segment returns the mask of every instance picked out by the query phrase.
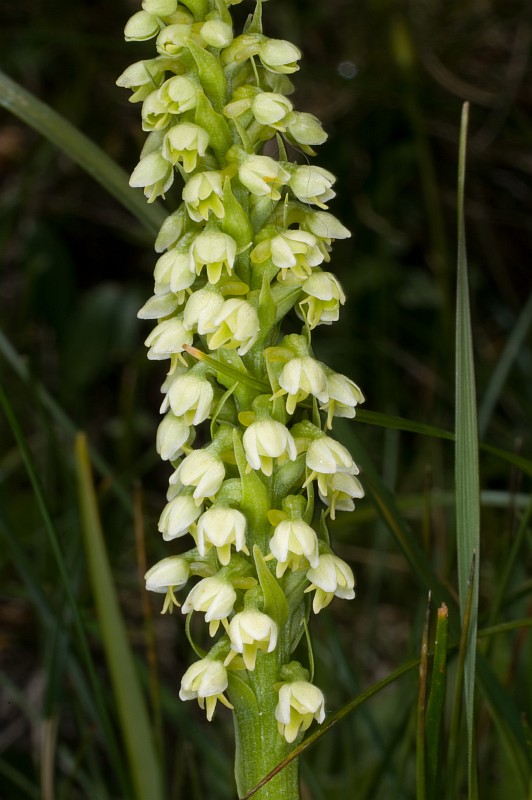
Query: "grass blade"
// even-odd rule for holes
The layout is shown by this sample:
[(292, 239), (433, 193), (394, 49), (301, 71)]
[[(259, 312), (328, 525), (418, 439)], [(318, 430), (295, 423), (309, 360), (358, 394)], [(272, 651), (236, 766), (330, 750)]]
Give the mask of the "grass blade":
[(416, 784), (417, 788), (416, 795), (416, 800), (426, 800), (427, 794), (426, 790), (427, 786), (426, 779), (426, 750), (425, 746), (426, 728), (426, 708), (429, 661), (428, 656), (428, 647), (430, 616), (430, 608), (431, 602), (429, 595), (423, 627), (418, 688), (417, 723), (416, 770)]
[(468, 734), (469, 795), (473, 797), (474, 731), (474, 704), (476, 641), (478, 618), (478, 587), (480, 528), (479, 458), (475, 381), (469, 296), (464, 214), (464, 195), (468, 109), (468, 104), (464, 104), (461, 127), (458, 181), (458, 243), (457, 268), (456, 349), (455, 432), (456, 535), (457, 539), (458, 576), (461, 618), (464, 623), (468, 594), (468, 585), (471, 563), (475, 564), (472, 578), (470, 611), (464, 670), (465, 705)]
[(445, 795), (441, 783), (440, 756), (442, 727), (445, 705), (447, 671), (448, 609), (444, 603), (438, 610), (430, 691), (426, 716), (426, 768), (427, 790), (426, 795), (428, 800), (438, 800)]
[(29, 125), (65, 153), (97, 181), (142, 223), (153, 234), (157, 233), (166, 215), (162, 207), (154, 204), (148, 205), (142, 193), (130, 188), (128, 175), (93, 142), (67, 120), (18, 84), (0, 70), (0, 105)]
[(109, 667), (133, 783), (137, 800), (162, 800), (163, 796), (161, 775), (155, 752), (148, 715), (127, 637), (105, 548), (91, 472), (87, 444), (84, 436), (80, 433), (76, 440), (76, 464), (78, 477), (82, 523), (92, 588), (94, 593)]

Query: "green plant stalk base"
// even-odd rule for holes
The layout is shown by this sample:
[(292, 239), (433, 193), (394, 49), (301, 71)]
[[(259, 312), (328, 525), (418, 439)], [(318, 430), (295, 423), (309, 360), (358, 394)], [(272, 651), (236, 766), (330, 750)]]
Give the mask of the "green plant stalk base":
[[(278, 694), (273, 685), (278, 681), (277, 665), (274, 653), (265, 655), (259, 653), (255, 670), (251, 673), (253, 689), (257, 699), (257, 705), (253, 708), (250, 704), (235, 703), (234, 719), (236, 744), (235, 763), (235, 774), (239, 799), (244, 796), (255, 786), (289, 754), (302, 737), (290, 745), (279, 733), (274, 711), (278, 701)], [(298, 760), (294, 759), (253, 795), (254, 800), (299, 800)]]

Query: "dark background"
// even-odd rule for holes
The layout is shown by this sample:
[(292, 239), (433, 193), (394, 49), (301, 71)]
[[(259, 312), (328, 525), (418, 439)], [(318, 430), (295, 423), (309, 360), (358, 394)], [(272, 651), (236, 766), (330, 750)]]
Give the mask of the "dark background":
[[(471, 103), (466, 194), (466, 220), (478, 393), (481, 409), (494, 372), (530, 294), (532, 178), (531, 3), (514, 0), (315, 1), (272, 0), (264, 5), (265, 33), (295, 42), (304, 53), (293, 99), (297, 108), (319, 115), (329, 135), (315, 162), (338, 175), (337, 196), (330, 209), (354, 233), (350, 240), (336, 243), (331, 264), (349, 297), (338, 325), (318, 328), (313, 337), (317, 356), (359, 383), (367, 397), (366, 408), (452, 429), (454, 413), (454, 294), (456, 255), (456, 182), (460, 117), (463, 101)], [(106, 680), (80, 542), (70, 436), (47, 413), (36, 389), (40, 383), (90, 440), (129, 492), (134, 483), (142, 487), (149, 564), (167, 553), (155, 531), (168, 474), (153, 451), (163, 367), (146, 360), (142, 342), (148, 331), (135, 312), (151, 293), (152, 237), (106, 191), (34, 131), (0, 109), (0, 328), (31, 377), (23, 382), (0, 347), (0, 377), (27, 438), (61, 536)], [(114, 82), (129, 63), (152, 55), (151, 45), (124, 44), (122, 26), (138, 5), (128, 2), (4, 1), (0, 9), (0, 68), (79, 127), (130, 173), (143, 141), (138, 109)], [(418, 627), (426, 599), (366, 500), (333, 531), (340, 555), (350, 560), (358, 573), (359, 597), (353, 604), (335, 603), (316, 623), (317, 682), (326, 689), (329, 708), (336, 708), (419, 649)], [(453, 489), (452, 448), (435, 440), (357, 424), (357, 431), (440, 574), (453, 583), (453, 519), (447, 493)], [(0, 559), (0, 654), (2, 679), (40, 708), (47, 644), (38, 629), (34, 607), (7, 549)], [(11, 433), (0, 418), (0, 506), (53, 604), (61, 606), (61, 595), (38, 511)], [(347, 796), (354, 782), (352, 747), (366, 754), (363, 777), (381, 752), (377, 730), (402, 721), (400, 694), (384, 703), (361, 728), (346, 722), (340, 746), (324, 743), (317, 761), (303, 773), (312, 785), (318, 773), (326, 798)], [(492, 414), (486, 413), (483, 441), (529, 456), (532, 352), (529, 338), (519, 349)], [(140, 595), (130, 513), (117, 502), (108, 479), (98, 485), (109, 551), (133, 643), (144, 660)], [(36, 724), (31, 723), (5, 697), (0, 706), (0, 757), (37, 780)], [(488, 610), (497, 566), (515, 527), (516, 509), (507, 504), (500, 511), (493, 504), (483, 517), (484, 553), (480, 609)], [(200, 753), (182, 737), (190, 724), (207, 731), (197, 710), (189, 705), (168, 715), (169, 753), (179, 753), (183, 786), (202, 786)], [(156, 620), (162, 678), (174, 692), (191, 657), (178, 620)], [(482, 462), (481, 486), (488, 492), (526, 492), (527, 483), (504, 463), (486, 455)], [(382, 785), (370, 797), (411, 797), (411, 779), (400, 775), (402, 756), (394, 749)], [(77, 753), (80, 723), (68, 709), (69, 687), (55, 687), (54, 701), (61, 710), (60, 739)], [(223, 711), (206, 733), (222, 751), (232, 752), (227, 718)], [(207, 797), (231, 797), (224, 774), (219, 795), (207, 792)], [(483, 757), (488, 765), (495, 746), (486, 740)], [(6, 800), (29, 796), (10, 787)], [(248, 2), (233, 10), (242, 20)]]

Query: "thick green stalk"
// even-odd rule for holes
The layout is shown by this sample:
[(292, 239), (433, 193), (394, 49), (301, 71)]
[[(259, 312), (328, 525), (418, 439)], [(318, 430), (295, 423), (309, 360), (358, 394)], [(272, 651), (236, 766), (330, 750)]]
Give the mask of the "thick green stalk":
[[(277, 655), (275, 652), (258, 658), (256, 667), (250, 678), (257, 701), (256, 705), (235, 703), (234, 719), (236, 744), (235, 761), (235, 776), (237, 784), (238, 796), (241, 797), (253, 787), (292, 751), (295, 744), (289, 744), (279, 734), (274, 713), (278, 698), (273, 686), (279, 680)], [(259, 800), (299, 800), (298, 773), (298, 759), (294, 759), (254, 795)]]

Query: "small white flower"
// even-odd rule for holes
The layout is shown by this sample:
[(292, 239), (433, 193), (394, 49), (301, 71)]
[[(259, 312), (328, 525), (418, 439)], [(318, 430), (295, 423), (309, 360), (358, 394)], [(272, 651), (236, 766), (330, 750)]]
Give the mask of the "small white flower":
[(233, 611), (237, 596), (234, 588), (230, 582), (216, 576), (212, 576), (199, 581), (189, 593), (182, 607), (182, 613), (186, 614), (192, 611), (205, 612), (205, 621), (209, 623), (209, 633), (213, 637), (218, 629), (221, 620), (225, 620)]
[(168, 127), (172, 120), (172, 114), (169, 110), (168, 104), (162, 99), (158, 91), (152, 91), (144, 100), (141, 113), (142, 119), (142, 129), (145, 131), (161, 131)]
[(365, 400), (363, 393), (355, 382), (343, 375), (331, 371), (327, 371), (327, 386), (329, 398), (327, 402), (320, 406), (321, 410), (327, 411), (327, 428), (332, 428), (332, 416), (348, 418), (354, 418), (356, 413), (355, 408), (359, 403), (363, 403)]
[(275, 717), (278, 722), (279, 733), (290, 743), (294, 741), (300, 732), (307, 730), (314, 719), (321, 724), (325, 718), (324, 697), (320, 689), (307, 681), (295, 681), (282, 684), (279, 690), (279, 701), (275, 710)]
[(323, 209), (327, 208), (326, 202), (334, 197), (335, 193), (331, 188), (336, 179), (332, 173), (320, 167), (305, 165), (294, 168), (289, 183), (290, 188), (294, 194), (301, 202), (312, 203)]
[(217, 321), (219, 313), (223, 309), (225, 301), (222, 296), (215, 291), (205, 288), (194, 292), (189, 298), (185, 307), (183, 317), (184, 324), (187, 329), (196, 330), (200, 335), (211, 333), (217, 329)]
[(166, 594), (165, 599), (161, 613), (171, 612), (174, 605), (179, 607), (179, 603), (176, 598), (174, 592), (182, 588), (188, 581), (190, 574), (190, 569), (188, 563), (182, 558), (178, 556), (171, 556), (163, 559), (149, 569), (144, 576), (146, 584), (146, 590)]
[(173, 413), (177, 417), (181, 418), (186, 425), (198, 425), (209, 416), (214, 395), (214, 391), (209, 379), (193, 371), (178, 376), (172, 382), (168, 391), (168, 401)]
[(147, 355), (148, 359), (153, 360), (162, 360), (183, 352), (183, 345), (192, 345), (193, 338), (193, 334), (185, 328), (181, 319), (177, 318), (173, 318), (161, 322), (153, 329), (145, 341), (145, 345), (149, 348)]
[(191, 525), (195, 522), (202, 512), (202, 507), (198, 505), (190, 494), (179, 494), (170, 500), (164, 508), (159, 519), (158, 525), (158, 529), (163, 535), (163, 540), (168, 541), (186, 534), (189, 530)]
[(246, 516), (236, 509), (214, 505), (199, 518), (197, 526), (196, 540), (198, 551), (203, 557), (213, 547), (215, 547), (221, 564), (225, 566), (229, 564), (231, 553), (231, 546), (234, 545), (236, 551), (242, 551), (249, 553), (245, 545), (246, 531)]
[(223, 218), (225, 214), (225, 210), (221, 199), (223, 192), (222, 178), (219, 172), (213, 171), (207, 171), (193, 175), (183, 189), (182, 196), (191, 219), (197, 222), (208, 219), (211, 212), (219, 219)]
[(287, 393), (286, 409), (288, 414), (293, 414), (298, 403), (307, 398), (310, 394), (314, 396), (321, 402), (326, 402), (328, 398), (327, 377), (322, 364), (308, 355), (300, 358), (292, 358), (283, 368), (279, 377), (279, 383), (282, 391), (278, 392), (273, 396), (278, 396)]
[(286, 40), (272, 39), (265, 39), (260, 45), (258, 51), (258, 55), (264, 67), (268, 70), (274, 73), (289, 74), (296, 72), (299, 68), (297, 62), (301, 57), (301, 51), (294, 45)]
[(243, 437), (243, 443), (247, 460), (250, 467), (255, 470), (261, 470), (265, 475), (270, 476), (273, 470), (273, 458), (284, 460), (289, 459), (293, 461), (297, 456), (296, 446), (292, 436), (286, 427), (281, 423), (269, 418), (264, 418), (252, 423), (246, 430)]
[(330, 603), (335, 596), (345, 599), (351, 599), (355, 597), (354, 587), (355, 583), (353, 572), (347, 563), (333, 554), (321, 554), (318, 565), (310, 568), (307, 572), (307, 578), (311, 581), (311, 585), (304, 591), (308, 592), (314, 590), (313, 610), (316, 614)]
[(238, 355), (244, 355), (250, 349), (258, 337), (260, 330), (259, 320), (256, 310), (246, 300), (234, 298), (225, 301), (219, 312), (212, 323), (217, 328), (208, 338), (208, 346), (212, 351), (221, 347), (229, 349), (238, 348)]
[(228, 631), (232, 650), (225, 662), (226, 666), (230, 662), (235, 653), (242, 654), (246, 669), (250, 671), (254, 670), (258, 651), (271, 652), (275, 649), (278, 635), (278, 626), (269, 616), (255, 609), (247, 609), (235, 615), (229, 624)]
[(194, 486), (193, 497), (197, 506), (201, 505), (204, 499), (212, 497), (217, 493), (225, 477), (225, 468), (221, 459), (208, 449), (194, 451), (185, 457), (177, 469), (170, 478), (170, 484), (176, 484), (184, 486)]
[(257, 155), (250, 155), (239, 165), (238, 172), (239, 178), (242, 183), (253, 195), (269, 197), (274, 201), (278, 201), (282, 197), (278, 189), (290, 181), (290, 175), (288, 171), (279, 164), (279, 162), (267, 156)]
[(164, 69), (157, 59), (149, 59), (134, 63), (127, 68), (119, 77), (116, 82), (118, 86), (131, 89), (133, 93), (129, 99), (129, 102), (133, 103), (142, 101), (157, 87), (161, 85), (164, 74)]
[(331, 476), (338, 473), (346, 473), (350, 475), (357, 475), (359, 471), (348, 450), (341, 443), (323, 434), (310, 441), (306, 453), (306, 464), (310, 474), (304, 485), (317, 478), (320, 495), (327, 495)]
[(198, 158), (202, 158), (205, 154), (209, 143), (209, 134), (201, 127), (191, 123), (182, 123), (174, 126), (170, 129), (166, 135), (163, 143), (162, 152), (163, 156), (174, 165), (180, 162), (183, 166), (184, 172), (189, 173), (196, 169)]
[(190, 254), (196, 274), (200, 275), (204, 266), (207, 270), (209, 284), (215, 284), (219, 282), (223, 270), (225, 269), (228, 275), (232, 275), (237, 249), (236, 242), (228, 235), (216, 229), (206, 229), (195, 238), (191, 248)]
[(331, 519), (335, 519), (336, 510), (349, 511), (354, 510), (355, 506), (352, 498), (360, 498), (364, 497), (364, 490), (358, 479), (353, 475), (346, 472), (338, 472), (323, 478), (322, 483), (325, 483), (325, 492), (319, 491), (319, 495), (322, 501), (329, 507)]
[(163, 419), (159, 425), (156, 438), (156, 448), (162, 460), (174, 461), (183, 453), (183, 446), (189, 443), (193, 432), (187, 423), (170, 412)]
[(194, 283), (195, 275), (191, 265), (189, 254), (181, 249), (173, 248), (160, 256), (156, 263), (154, 270), (155, 285), (154, 288), (155, 294), (165, 293), (169, 290), (178, 295), (180, 302), (184, 302), (185, 296), (185, 291)]
[(294, 571), (306, 565), (317, 566), (319, 554), (317, 536), (313, 528), (300, 519), (292, 520), (287, 519), (280, 522), (276, 527), (269, 543), (270, 552), (277, 560), (276, 575), (280, 579), (288, 567)]
[(173, 182), (174, 178), (174, 171), (172, 166), (166, 159), (165, 160), (159, 150), (148, 154), (141, 158), (141, 159), (133, 171), (129, 180), (129, 185), (134, 188), (144, 187), (144, 193), (149, 203), (153, 202), (160, 196), (164, 197), (165, 192), (169, 189)]
[(288, 229), (260, 242), (249, 255), (253, 263), (263, 263), (266, 259), (270, 258), (273, 264), (281, 270), (283, 280), (289, 270), (293, 276), (303, 280), (312, 274), (312, 268), (317, 266), (323, 262), (324, 258), (318, 246), (318, 241), (314, 235), (306, 231), (298, 229)]
[(339, 319), (339, 307), (345, 303), (345, 294), (337, 278), (331, 273), (317, 271), (304, 281), (301, 288), (305, 298), (299, 302), (299, 312), (312, 331), (318, 324), (330, 324)]
[(229, 708), (233, 708), (223, 694), (228, 685), (228, 679), (227, 672), (221, 661), (207, 657), (191, 665), (182, 678), (179, 696), (182, 701), (196, 699), (202, 709), (206, 706), (207, 719), (211, 722), (218, 699)]

